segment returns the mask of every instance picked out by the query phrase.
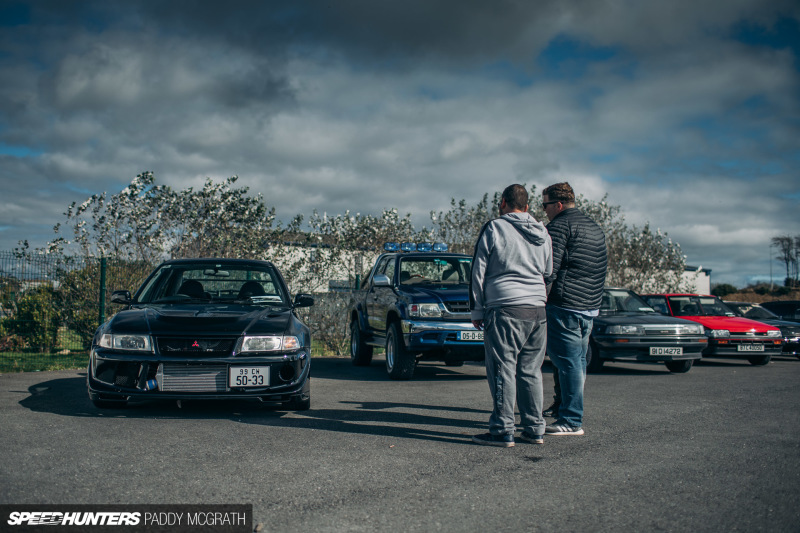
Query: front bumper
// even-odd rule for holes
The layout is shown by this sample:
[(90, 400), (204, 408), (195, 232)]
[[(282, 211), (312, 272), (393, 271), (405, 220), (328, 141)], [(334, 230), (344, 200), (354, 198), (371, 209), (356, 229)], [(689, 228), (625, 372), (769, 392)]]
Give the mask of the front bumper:
[[(302, 393), (310, 374), (310, 358), (306, 351), (284, 355), (237, 357), (197, 358), (172, 358), (151, 354), (144, 356), (96, 349), (91, 351), (87, 379), (87, 387), (90, 400), (119, 400), (126, 401), (180, 399), (255, 399), (272, 402), (286, 401)], [(231, 366), (269, 366), (269, 385), (261, 387), (231, 387), (227, 381)], [(154, 380), (157, 386), (151, 387)]]
[(781, 355), (788, 356), (800, 356), (800, 337), (784, 337), (783, 340), (782, 351)]
[(481, 361), (485, 359), (483, 340), (458, 340), (459, 332), (467, 332), (474, 333), (479, 331), (470, 322), (460, 321), (407, 320), (402, 320), (401, 325), (404, 342), (407, 349), (414, 352), (437, 351), (443, 351), (459, 359)]
[[(739, 358), (743, 358), (747, 359), (761, 355), (781, 355), (783, 341), (780, 339), (767, 339), (737, 338), (722, 338), (724, 339), (709, 338), (708, 348), (702, 353), (704, 357), (709, 356)], [(753, 347), (763, 346), (763, 350), (756, 351)]]
[[(597, 335), (593, 337), (602, 359), (625, 360), (648, 362), (658, 362), (688, 360), (697, 360), (701, 358), (703, 351), (707, 346), (707, 338), (703, 336), (656, 337), (650, 336)], [(679, 355), (673, 354), (666, 354), (650, 355), (651, 347), (660, 348), (681, 348), (683, 353)]]

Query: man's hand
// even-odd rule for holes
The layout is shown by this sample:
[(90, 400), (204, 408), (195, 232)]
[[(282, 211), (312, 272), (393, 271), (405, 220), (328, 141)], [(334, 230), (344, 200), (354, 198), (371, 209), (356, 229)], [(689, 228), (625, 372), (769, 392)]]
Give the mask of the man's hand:
[(483, 330), (484, 322), (482, 319), (480, 320), (472, 320), (472, 323), (475, 328), (479, 330)]

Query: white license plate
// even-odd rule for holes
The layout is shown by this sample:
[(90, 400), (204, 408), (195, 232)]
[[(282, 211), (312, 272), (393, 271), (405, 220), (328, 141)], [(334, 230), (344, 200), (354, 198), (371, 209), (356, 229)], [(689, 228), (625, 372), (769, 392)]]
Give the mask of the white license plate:
[(742, 352), (764, 352), (764, 345), (758, 344), (743, 344), (737, 346), (737, 351)]
[(653, 356), (676, 355), (683, 355), (683, 351), (682, 347), (650, 347), (650, 355)]
[(457, 335), (457, 340), (470, 341), (484, 341), (484, 331), (459, 331)]
[(264, 387), (269, 385), (269, 366), (231, 366), (229, 370), (229, 379), (228, 381), (229, 387)]

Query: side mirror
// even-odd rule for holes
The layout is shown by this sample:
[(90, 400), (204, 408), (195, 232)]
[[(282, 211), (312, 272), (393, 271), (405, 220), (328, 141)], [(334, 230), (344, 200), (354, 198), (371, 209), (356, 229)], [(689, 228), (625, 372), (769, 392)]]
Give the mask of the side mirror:
[(119, 290), (113, 292), (111, 296), (111, 302), (116, 304), (127, 305), (132, 303), (131, 295), (130, 291), (126, 290)]
[(295, 297), (293, 306), (296, 308), (301, 307), (308, 307), (313, 306), (315, 302), (314, 297), (308, 294), (302, 293), (298, 293)]
[(387, 276), (383, 274), (376, 274), (373, 278), (373, 285), (376, 287), (391, 287), (391, 282)]

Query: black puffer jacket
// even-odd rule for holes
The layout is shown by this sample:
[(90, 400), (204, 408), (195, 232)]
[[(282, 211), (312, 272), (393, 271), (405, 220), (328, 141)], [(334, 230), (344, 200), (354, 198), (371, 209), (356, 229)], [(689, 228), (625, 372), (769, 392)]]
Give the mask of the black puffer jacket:
[(603, 231), (593, 220), (576, 208), (568, 208), (555, 217), (546, 227), (552, 239), (553, 251), (553, 274), (547, 279), (548, 293), (547, 303), (572, 310), (592, 310), (599, 309), (607, 270), (607, 249)]

